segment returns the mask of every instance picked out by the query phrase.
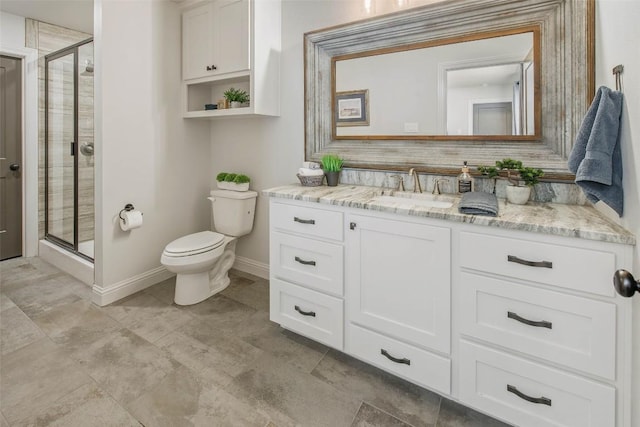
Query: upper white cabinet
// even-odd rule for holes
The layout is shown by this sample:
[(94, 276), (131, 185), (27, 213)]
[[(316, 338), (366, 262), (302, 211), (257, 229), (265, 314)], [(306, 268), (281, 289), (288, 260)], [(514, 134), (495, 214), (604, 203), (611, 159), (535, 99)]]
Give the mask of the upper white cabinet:
[[(209, 118), (231, 116), (258, 115), (279, 116), (279, 86), (281, 35), (281, 5), (279, 0), (211, 0), (203, 2), (191, 3), (182, 13), (182, 66), (183, 88), (183, 117), (188, 118)], [(205, 110), (205, 104), (217, 104), (223, 97), (224, 92), (231, 88), (245, 90), (250, 96), (249, 107), (215, 110)]]
[(213, 0), (186, 11), (182, 14), (183, 41), (183, 79), (187, 80), (234, 72), (245, 71), (249, 69), (249, 0)]

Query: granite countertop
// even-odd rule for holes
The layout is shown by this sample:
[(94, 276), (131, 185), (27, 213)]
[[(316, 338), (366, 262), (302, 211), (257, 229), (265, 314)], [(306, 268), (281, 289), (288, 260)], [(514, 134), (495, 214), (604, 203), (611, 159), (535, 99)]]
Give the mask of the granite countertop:
[[(503, 199), (499, 199), (499, 213), (497, 217), (462, 214), (458, 212), (459, 196), (450, 194), (438, 196), (424, 195), (439, 201), (453, 201), (453, 206), (446, 208), (427, 207), (412, 203), (404, 198), (398, 202), (373, 200), (379, 196), (398, 192), (385, 188), (351, 185), (304, 187), (299, 184), (292, 184), (263, 190), (262, 194), (269, 197), (287, 199), (406, 215), (424, 217), (531, 232), (617, 243), (635, 245), (635, 236), (625, 229), (609, 220), (591, 206), (530, 202), (525, 205), (516, 205), (508, 203)], [(409, 198), (414, 194), (399, 192)]]

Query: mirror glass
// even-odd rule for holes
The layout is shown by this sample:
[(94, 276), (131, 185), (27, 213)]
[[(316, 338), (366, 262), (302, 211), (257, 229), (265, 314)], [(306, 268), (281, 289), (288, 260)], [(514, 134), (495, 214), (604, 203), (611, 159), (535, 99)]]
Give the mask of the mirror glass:
[[(387, 50), (367, 52), (358, 57), (335, 60), (335, 134), (337, 139), (352, 136), (449, 136), (494, 135), (498, 136), (535, 135), (535, 98), (534, 31), (482, 38), (475, 40), (426, 47), (416, 46), (405, 46), (391, 53)], [(357, 93), (367, 93), (368, 104), (363, 104), (367, 120), (341, 120), (341, 106), (360, 102)]]

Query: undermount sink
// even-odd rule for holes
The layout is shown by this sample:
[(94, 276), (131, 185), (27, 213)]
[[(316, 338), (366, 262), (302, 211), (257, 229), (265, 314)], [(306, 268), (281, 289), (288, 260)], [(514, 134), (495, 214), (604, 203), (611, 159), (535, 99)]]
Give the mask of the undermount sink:
[(453, 205), (453, 200), (445, 196), (416, 193), (412, 193), (396, 191), (392, 192), (386, 192), (373, 198), (374, 202), (393, 203), (397, 205), (408, 206), (415, 206), (437, 208), (451, 208)]

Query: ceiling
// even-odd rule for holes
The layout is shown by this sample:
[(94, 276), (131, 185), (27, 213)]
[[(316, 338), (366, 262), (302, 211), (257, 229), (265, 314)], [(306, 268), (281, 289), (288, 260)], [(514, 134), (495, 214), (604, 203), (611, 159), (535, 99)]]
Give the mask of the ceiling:
[(93, 0), (0, 0), (0, 10), (4, 12), (29, 18), (88, 33), (93, 35)]

